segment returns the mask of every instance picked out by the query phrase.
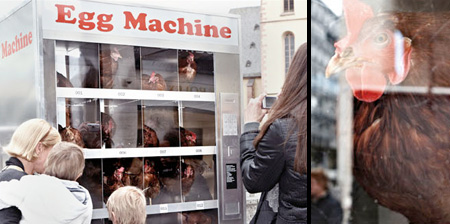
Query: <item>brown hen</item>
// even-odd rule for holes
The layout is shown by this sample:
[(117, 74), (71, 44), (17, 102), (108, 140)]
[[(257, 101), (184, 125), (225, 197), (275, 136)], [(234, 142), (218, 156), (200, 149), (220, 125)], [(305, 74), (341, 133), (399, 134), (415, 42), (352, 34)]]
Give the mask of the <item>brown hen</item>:
[(188, 52), (188, 56), (179, 58), (179, 64), (178, 62), (179, 74), (180, 82), (191, 82), (194, 80), (197, 73), (197, 64), (194, 59), (194, 54), (190, 52)]
[(86, 147), (85, 146), (81, 133), (81, 132), (76, 129), (69, 126), (64, 128), (60, 125), (58, 125), (58, 128), (61, 138), (62, 141), (72, 142), (72, 143), (76, 144), (82, 148)]
[(152, 75), (142, 74), (142, 89), (145, 90), (158, 90), (163, 91), (167, 89), (167, 86), (165, 81), (163, 77), (158, 73), (152, 72)]
[[(450, 16), (450, 12), (397, 12), (374, 14), (370, 6), (357, 0), (346, 0), (344, 6), (348, 35), (336, 44), (336, 54), (331, 60), (327, 69), (327, 75), (346, 69), (346, 77), (356, 99), (354, 109), (354, 176), (371, 197), (377, 200), (379, 204), (401, 213), (407, 217), (411, 223), (450, 223), (450, 213), (446, 210), (450, 206), (448, 186), (450, 186), (450, 169), (446, 166), (450, 165), (450, 118), (450, 96), (446, 94), (435, 94), (436, 87), (450, 87), (450, 82), (448, 52), (449, 30), (447, 26)], [(408, 87), (405, 92), (401, 87)]]

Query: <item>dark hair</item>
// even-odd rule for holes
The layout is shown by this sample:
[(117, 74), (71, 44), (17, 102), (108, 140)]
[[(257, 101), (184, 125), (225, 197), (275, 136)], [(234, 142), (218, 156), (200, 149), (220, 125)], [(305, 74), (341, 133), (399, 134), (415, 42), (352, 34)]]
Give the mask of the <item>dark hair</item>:
[(312, 169), (311, 174), (311, 179), (315, 179), (316, 180), (318, 185), (322, 187), (325, 191), (328, 191), (328, 178), (325, 173), (323, 169), (319, 168), (314, 168), (316, 169)]
[[(299, 47), (292, 61), (280, 94), (278, 98), (269, 112), (268, 119), (264, 124), (253, 142), (256, 149), (259, 142), (265, 134), (270, 126), (276, 119), (290, 117), (294, 119), (290, 128), (290, 134), (295, 132), (294, 128), (298, 126), (298, 135), (296, 152), (294, 166), (294, 170), (302, 174), (306, 174), (307, 170), (307, 130), (306, 132), (307, 124), (307, 94), (308, 90), (307, 83), (307, 43), (305, 43)], [(289, 135), (288, 137), (285, 139), (289, 139)]]

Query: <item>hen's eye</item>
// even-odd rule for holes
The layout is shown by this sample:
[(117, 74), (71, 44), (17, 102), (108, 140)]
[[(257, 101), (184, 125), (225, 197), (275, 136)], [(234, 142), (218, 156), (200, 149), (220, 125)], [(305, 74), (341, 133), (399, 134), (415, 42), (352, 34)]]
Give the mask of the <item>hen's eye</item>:
[(380, 33), (382, 34), (378, 34), (374, 39), (375, 40), (373, 40), (375, 44), (379, 45), (383, 45), (383, 46), (387, 44), (389, 42), (389, 38), (387, 34), (385, 33)]

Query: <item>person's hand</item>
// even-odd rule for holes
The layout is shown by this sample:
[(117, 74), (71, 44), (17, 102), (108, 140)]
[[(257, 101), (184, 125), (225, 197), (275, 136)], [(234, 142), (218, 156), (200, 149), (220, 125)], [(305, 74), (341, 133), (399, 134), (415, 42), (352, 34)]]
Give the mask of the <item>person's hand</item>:
[(245, 115), (244, 119), (245, 123), (254, 122), (261, 122), (261, 121), (268, 110), (266, 109), (262, 109), (262, 101), (266, 94), (262, 94), (256, 98), (254, 98), (250, 99), (249, 103), (245, 111)]

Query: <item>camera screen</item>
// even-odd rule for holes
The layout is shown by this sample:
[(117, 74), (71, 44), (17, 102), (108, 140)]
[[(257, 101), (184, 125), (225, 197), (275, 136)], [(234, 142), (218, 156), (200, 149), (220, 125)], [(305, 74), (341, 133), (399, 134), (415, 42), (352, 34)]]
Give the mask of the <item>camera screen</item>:
[(264, 108), (271, 108), (275, 101), (276, 101), (277, 97), (273, 96), (266, 96), (264, 99), (265, 103)]

